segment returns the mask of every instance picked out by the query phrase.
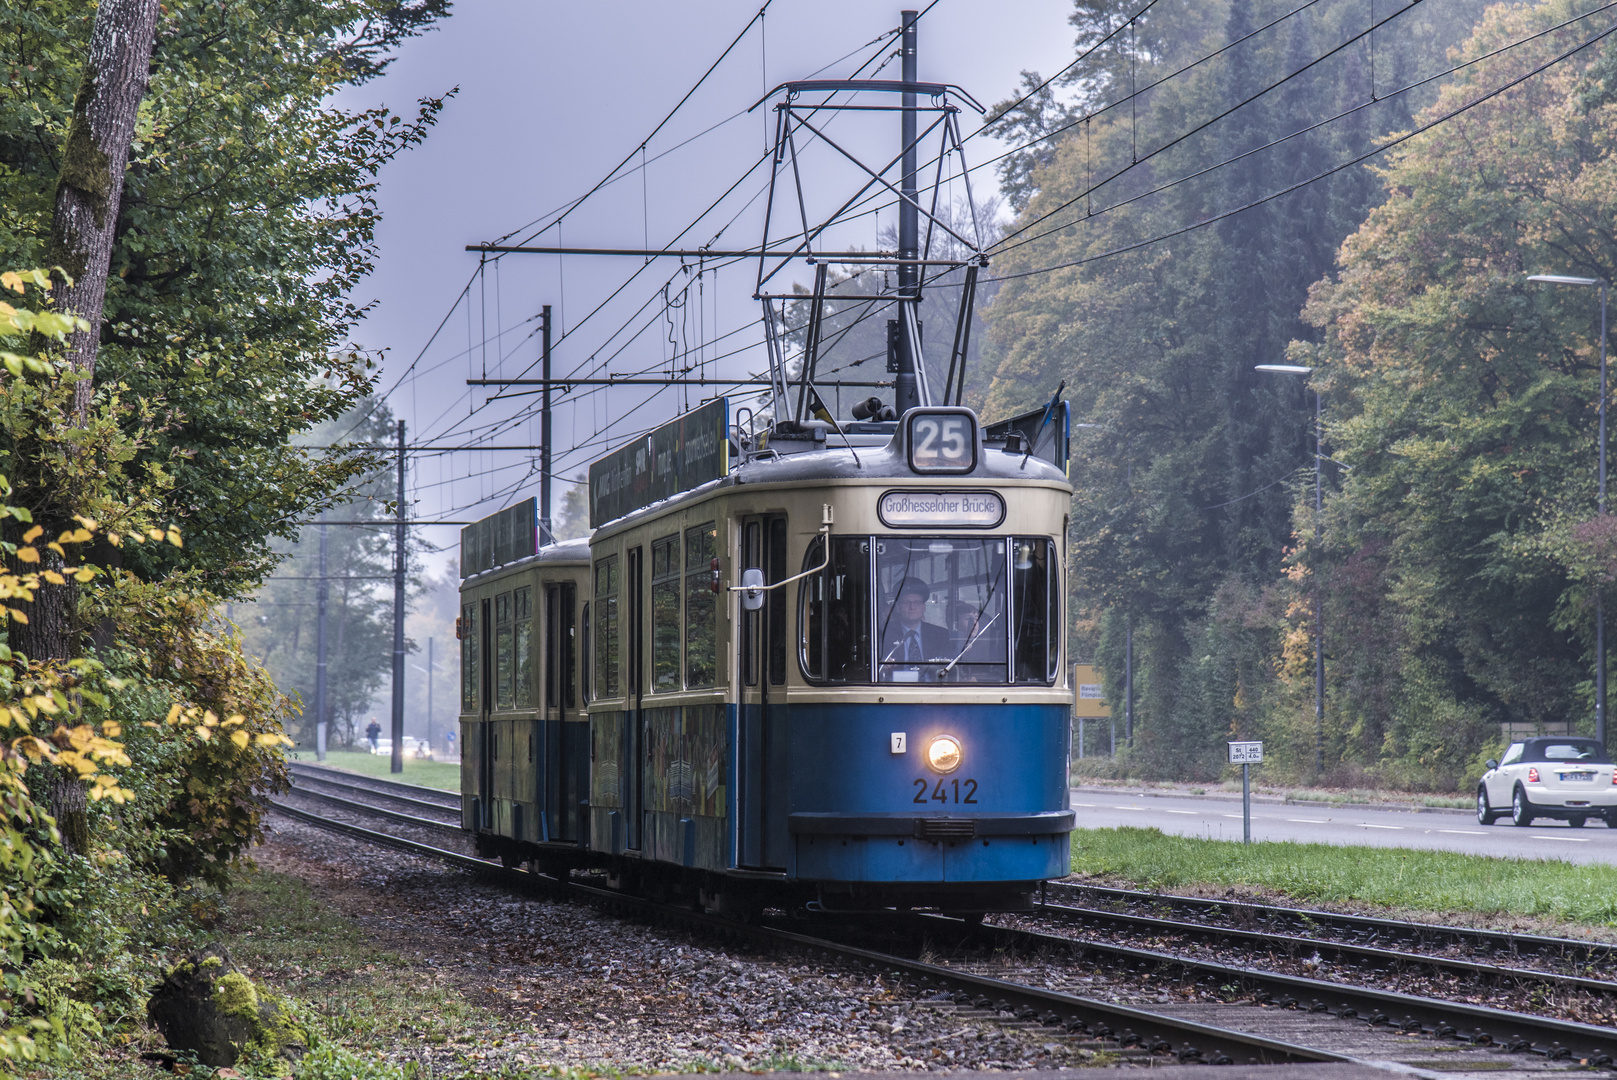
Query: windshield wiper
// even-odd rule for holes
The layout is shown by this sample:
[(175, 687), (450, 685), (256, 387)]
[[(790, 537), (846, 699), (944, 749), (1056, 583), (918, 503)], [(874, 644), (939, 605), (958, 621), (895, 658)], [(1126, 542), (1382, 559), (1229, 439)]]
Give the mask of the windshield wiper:
[(977, 628), (964, 645), (960, 653), (939, 672), (940, 679), (950, 671), (961, 659), (970, 648), (981, 636), (1003, 613), (1003, 611), (994, 616), (986, 623)]

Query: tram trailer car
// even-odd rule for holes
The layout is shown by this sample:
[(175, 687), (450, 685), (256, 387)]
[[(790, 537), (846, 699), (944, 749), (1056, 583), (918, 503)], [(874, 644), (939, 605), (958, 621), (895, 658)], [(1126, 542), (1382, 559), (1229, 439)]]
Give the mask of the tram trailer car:
[(589, 570), (587, 539), (537, 547), (533, 500), (463, 530), (461, 612), (456, 624), (462, 655), (460, 728), (462, 827), (474, 835), (479, 855), (499, 855), (508, 866), (545, 856), (550, 869), (563, 871), (576, 864), (588, 832), (589, 722), (581, 694), (580, 598), (586, 595)]
[[(704, 452), (703, 409), (681, 418), (677, 432), (621, 450), (593, 467), (587, 585), (578, 577), (573, 660), (588, 718), (588, 786), (574, 833), (552, 837), (531, 809), (557, 803), (518, 743), (510, 780), (498, 764), (503, 722), (498, 703), (519, 697), (496, 688), (493, 712), (463, 717), (467, 751), (486, 746), (492, 767), (466, 765), (467, 826), (478, 830), (480, 850), (557, 866), (598, 865), (627, 887), (682, 894), (713, 909), (743, 911), (808, 903), (835, 909), (919, 907), (968, 912), (1024, 908), (1039, 881), (1068, 874), (1073, 817), (1067, 794), (1072, 694), (1064, 658), (1064, 542), (1071, 489), (1061, 468), (1029, 453), (1025, 436), (986, 440), (974, 414), (963, 408), (913, 409), (897, 422), (855, 424), (842, 435), (821, 421), (772, 432), (752, 446), (732, 428), (722, 398), (716, 436), (723, 458), (708, 481), (690, 459)], [(498, 575), (476, 579), (481, 602), (498, 603)], [(669, 472), (676, 494), (646, 503)], [(577, 546), (568, 545), (566, 573), (578, 574)], [(500, 680), (499, 657), (481, 663)]]

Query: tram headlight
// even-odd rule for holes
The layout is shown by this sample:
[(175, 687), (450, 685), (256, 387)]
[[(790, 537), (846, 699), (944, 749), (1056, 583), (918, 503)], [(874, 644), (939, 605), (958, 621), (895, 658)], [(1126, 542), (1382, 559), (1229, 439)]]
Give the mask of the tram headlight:
[(943, 735), (935, 737), (928, 745), (926, 753), (928, 765), (937, 773), (946, 774), (954, 771), (959, 767), (963, 759), (963, 751), (959, 742), (951, 736)]

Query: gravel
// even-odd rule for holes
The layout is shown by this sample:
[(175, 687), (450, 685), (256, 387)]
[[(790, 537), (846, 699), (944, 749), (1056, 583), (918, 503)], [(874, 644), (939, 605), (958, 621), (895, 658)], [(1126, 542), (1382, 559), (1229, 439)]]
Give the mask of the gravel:
[[(270, 836), (256, 858), (263, 869), (300, 878), (326, 906), (360, 923), (379, 947), (395, 951), (421, 978), (454, 992), (501, 1022), (498, 1044), (431, 1045), (402, 1035), (394, 1059), (430, 1065), (436, 1072), (468, 1067), (570, 1067), (688, 1071), (692, 1068), (898, 1070), (1061, 1068), (1122, 1062), (1041, 1026), (973, 1016), (941, 1001), (919, 999), (900, 985), (805, 954), (747, 951), (673, 929), (619, 919), (589, 905), (519, 895), (427, 859), (367, 845), (273, 816)], [(275, 981), (273, 972), (256, 971), (254, 976)]]

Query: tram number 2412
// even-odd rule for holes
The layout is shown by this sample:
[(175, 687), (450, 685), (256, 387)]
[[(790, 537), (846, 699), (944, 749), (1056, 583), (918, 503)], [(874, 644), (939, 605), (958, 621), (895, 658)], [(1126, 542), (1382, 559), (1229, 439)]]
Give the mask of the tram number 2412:
[(916, 778), (913, 782), (916, 788), (913, 803), (924, 804), (930, 801), (958, 804), (976, 804), (977, 783), (976, 779), (938, 779), (928, 795), (929, 780), (925, 778)]

